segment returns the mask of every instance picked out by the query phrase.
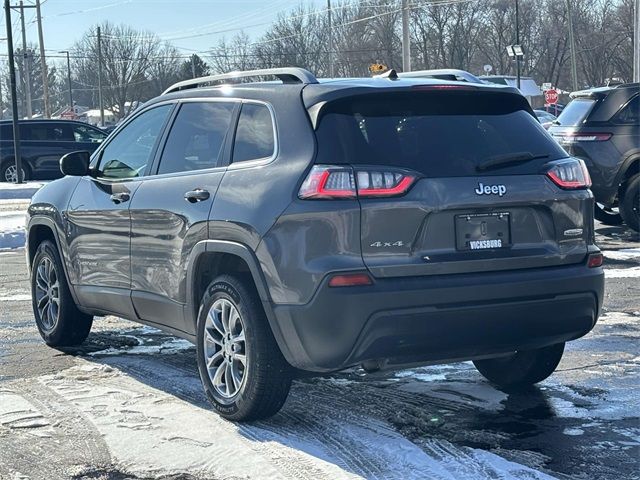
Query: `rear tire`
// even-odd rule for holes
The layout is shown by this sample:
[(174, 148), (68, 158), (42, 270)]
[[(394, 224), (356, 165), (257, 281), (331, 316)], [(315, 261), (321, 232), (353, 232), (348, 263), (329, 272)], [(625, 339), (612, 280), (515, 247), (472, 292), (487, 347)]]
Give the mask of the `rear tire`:
[[(16, 174), (17, 170), (15, 166), (15, 161), (11, 160), (12, 161), (5, 161), (0, 167), (0, 181), (5, 182), (17, 183), (17, 179)], [(23, 163), (22, 167), (23, 177), (23, 181), (30, 180), (30, 173), (28, 168)]]
[(249, 280), (244, 281), (230, 275), (222, 275), (212, 281), (202, 300), (197, 322), (197, 360), (200, 377), (206, 394), (216, 411), (226, 419), (237, 421), (249, 421), (270, 417), (279, 411), (287, 398), (291, 383), (293, 372), (281, 353), (269, 326), (268, 321), (256, 292)]
[(636, 174), (627, 181), (620, 207), (620, 212), (624, 221), (629, 227), (637, 232), (640, 231), (640, 174)]
[(31, 274), (31, 289), (33, 310), (38, 330), (47, 345), (54, 347), (73, 346), (81, 344), (88, 337), (93, 321), (93, 317), (79, 311), (70, 293), (60, 257), (56, 247), (51, 241), (45, 240), (39, 245), (33, 260)]
[(549, 377), (556, 369), (563, 355), (565, 343), (561, 343), (538, 349), (525, 351), (519, 351), (509, 356), (483, 360), (477, 360), (473, 362), (478, 371), (488, 380), (500, 387), (511, 389), (524, 388), (539, 382)]
[(611, 209), (600, 205), (602, 204), (595, 203), (594, 208), (594, 217), (604, 225), (613, 226), (620, 226), (623, 222), (623, 217), (618, 213), (616, 213)]

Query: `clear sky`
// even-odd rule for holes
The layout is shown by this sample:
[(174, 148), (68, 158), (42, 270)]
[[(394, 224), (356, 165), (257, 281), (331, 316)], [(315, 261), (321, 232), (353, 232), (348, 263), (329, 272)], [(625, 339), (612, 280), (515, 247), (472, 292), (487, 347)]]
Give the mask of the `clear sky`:
[[(118, 24), (123, 23), (138, 29), (150, 31), (169, 41), (185, 54), (206, 50), (216, 45), (222, 36), (230, 38), (242, 29), (253, 38), (259, 36), (280, 13), (284, 13), (302, 3), (302, 0), (150, 0), (41, 0), (45, 48), (48, 54), (54, 55), (57, 51), (69, 49), (88, 29), (99, 22), (108, 21)], [(34, 9), (25, 10), (27, 26), (27, 42), (37, 43), (38, 39)], [(12, 11), (14, 40), (17, 46), (21, 45), (19, 14), (16, 10)], [(5, 18), (3, 10), (0, 22), (0, 39), (6, 38)], [(304, 0), (304, 4), (320, 7), (326, 5), (326, 0)], [(0, 51), (6, 54), (6, 41), (0, 41)], [(35, 0), (24, 0), (25, 5), (35, 4)], [(11, 4), (18, 4), (18, 0), (12, 0)]]

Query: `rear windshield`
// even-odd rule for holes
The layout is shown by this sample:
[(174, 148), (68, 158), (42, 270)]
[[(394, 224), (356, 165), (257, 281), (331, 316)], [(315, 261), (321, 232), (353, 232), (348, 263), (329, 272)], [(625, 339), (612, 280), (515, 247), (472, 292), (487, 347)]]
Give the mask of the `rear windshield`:
[(478, 175), (477, 166), (492, 158), (526, 153), (543, 158), (502, 166), (481, 172), (485, 175), (497, 175), (537, 173), (543, 163), (567, 156), (563, 149), (555, 143), (532, 115), (521, 108), (526, 108), (525, 100), (512, 94), (488, 94), (455, 92), (443, 93), (412, 92), (391, 94), (360, 96), (334, 102), (325, 106), (317, 128), (318, 154), (315, 163), (338, 163), (394, 166), (414, 170), (433, 177)]
[(596, 102), (596, 100), (579, 98), (571, 101), (564, 109), (557, 119), (557, 124), (565, 126), (575, 126), (579, 125), (584, 121)]

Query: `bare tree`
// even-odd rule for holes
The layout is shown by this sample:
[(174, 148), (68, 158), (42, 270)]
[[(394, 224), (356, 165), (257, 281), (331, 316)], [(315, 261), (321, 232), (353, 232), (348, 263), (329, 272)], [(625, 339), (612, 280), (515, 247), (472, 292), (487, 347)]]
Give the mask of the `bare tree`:
[[(107, 22), (101, 25), (102, 38), (103, 78), (103, 97), (107, 108), (111, 108), (117, 116), (121, 118), (127, 115), (132, 106), (131, 102), (138, 100), (143, 100), (149, 83), (147, 74), (153, 59), (159, 56), (159, 40), (155, 35), (139, 31), (124, 25), (116, 26)], [(74, 46), (74, 68), (77, 79), (81, 84), (92, 89), (93, 98), (97, 98), (98, 72), (98, 60), (96, 28), (91, 28)]]

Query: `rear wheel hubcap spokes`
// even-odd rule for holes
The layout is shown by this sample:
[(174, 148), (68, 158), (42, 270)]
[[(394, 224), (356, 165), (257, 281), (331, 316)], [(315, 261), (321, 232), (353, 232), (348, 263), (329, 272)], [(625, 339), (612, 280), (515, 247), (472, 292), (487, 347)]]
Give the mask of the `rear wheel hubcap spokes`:
[(204, 347), (205, 360), (209, 377), (217, 393), (224, 398), (232, 398), (240, 391), (246, 376), (246, 348), (243, 322), (237, 309), (233, 303), (226, 299), (220, 299), (215, 302), (209, 311), (205, 324)]

